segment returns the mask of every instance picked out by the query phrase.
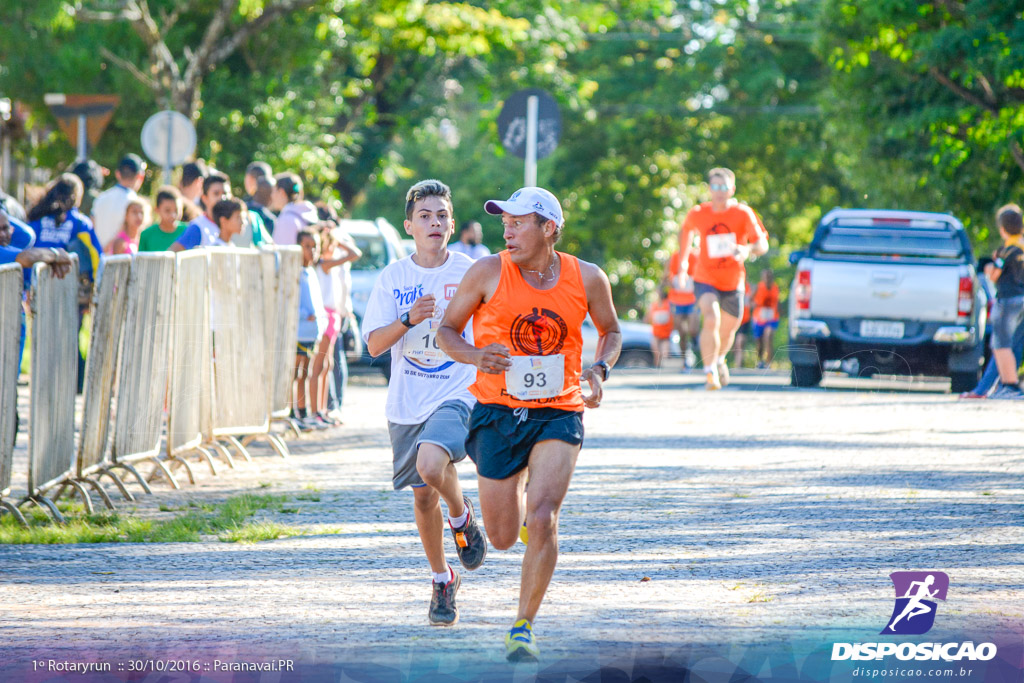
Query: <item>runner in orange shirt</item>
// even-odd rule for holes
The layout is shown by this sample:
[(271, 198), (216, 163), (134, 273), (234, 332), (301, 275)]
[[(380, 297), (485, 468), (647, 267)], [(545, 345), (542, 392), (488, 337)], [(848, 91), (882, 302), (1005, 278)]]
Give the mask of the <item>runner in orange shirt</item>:
[[(488, 536), (495, 549), (508, 549), (518, 540), (525, 517), (529, 543), (523, 557), (518, 613), (505, 641), (508, 660), (536, 660), (539, 654), (532, 626), (557, 562), (559, 511), (568, 488), (584, 436), (583, 407), (598, 408), (603, 396), (602, 386), (619, 355), (622, 342), (608, 278), (599, 267), (554, 249), (564, 225), (560, 204), (551, 192), (529, 186), (514, 192), (508, 201), (487, 201), (485, 211), (502, 216), (506, 250), (478, 260), (464, 276), (444, 316), (437, 337), (439, 345), (453, 360), (478, 366), (476, 381), (469, 389), (479, 399), (472, 413), (466, 447), (477, 468), (481, 511)], [(588, 312), (599, 334), (595, 363), (581, 371), (582, 324)], [(474, 347), (460, 335), (472, 317)], [(591, 393), (584, 396), (579, 382), (587, 381)]]
[(669, 301), (671, 305), (673, 327), (679, 334), (679, 345), (683, 360), (683, 370), (687, 368), (687, 348), (689, 340), (694, 340), (695, 346), (699, 331), (700, 314), (696, 302), (692, 277), (697, 263), (699, 248), (694, 248), (689, 255), (685, 272), (682, 268), (682, 252), (678, 250), (673, 253), (667, 265), (666, 277), (669, 288)]
[(736, 330), (740, 323), (744, 306), (745, 260), (766, 253), (768, 249), (768, 236), (756, 214), (750, 207), (735, 200), (735, 175), (730, 169), (714, 167), (708, 174), (711, 201), (696, 206), (688, 213), (680, 230), (681, 259), (689, 258), (692, 237), (696, 233), (700, 238), (700, 250), (694, 275), (694, 287), (698, 305), (704, 318), (700, 339), (701, 354), (706, 376), (706, 389), (718, 390), (729, 381), (726, 357), (733, 344)]
[(672, 305), (670, 301), (670, 291), (666, 288), (662, 288), (659, 292), (659, 299), (651, 305), (644, 320), (652, 326), (651, 348), (654, 358), (654, 366), (659, 369), (662, 363), (668, 356), (670, 349), (670, 340), (673, 329)]
[(758, 361), (758, 368), (762, 369), (767, 368), (771, 359), (770, 355), (773, 348), (773, 338), (779, 322), (779, 288), (774, 278), (774, 272), (770, 269), (765, 269), (754, 295), (753, 304), (753, 335), (756, 341)]

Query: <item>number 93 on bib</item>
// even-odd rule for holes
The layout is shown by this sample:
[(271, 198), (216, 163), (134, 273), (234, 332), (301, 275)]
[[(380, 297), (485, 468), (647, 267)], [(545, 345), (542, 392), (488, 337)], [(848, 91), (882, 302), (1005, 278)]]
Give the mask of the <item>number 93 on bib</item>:
[(506, 372), (506, 388), (509, 394), (520, 400), (530, 400), (556, 397), (562, 392), (564, 381), (564, 354), (554, 354), (543, 356), (511, 356), (512, 366)]

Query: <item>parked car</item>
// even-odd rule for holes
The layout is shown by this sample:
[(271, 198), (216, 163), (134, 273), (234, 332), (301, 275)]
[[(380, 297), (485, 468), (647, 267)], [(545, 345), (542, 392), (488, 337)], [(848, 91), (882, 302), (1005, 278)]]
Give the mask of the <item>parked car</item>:
[(975, 268), (975, 259), (961, 221), (948, 214), (903, 211), (834, 209), (823, 217), (806, 252), (794, 252), (790, 260), (797, 267), (789, 299), (791, 381), (794, 386), (807, 387), (820, 384), (823, 369), (838, 368), (858, 377), (877, 374), (949, 376), (954, 393), (967, 390), (976, 385), (984, 349), (987, 315), (987, 296)]
[[(355, 220), (347, 219), (339, 221), (339, 225), (351, 234), (356, 244), (362, 252), (362, 257), (353, 263), (351, 268), (353, 309), (361, 330), (367, 302), (378, 275), (387, 265), (404, 257), (405, 253), (400, 234), (388, 221), (382, 218), (374, 220)], [(352, 365), (371, 365), (381, 370), (386, 377), (390, 377), (390, 354), (386, 353), (377, 358), (372, 358), (364, 348), (360, 356), (347, 358)]]
[[(619, 320), (619, 324), (622, 337), (622, 350), (616, 365), (616, 369), (637, 368), (650, 368), (654, 366), (654, 360), (651, 344), (653, 333), (650, 325), (638, 322)], [(583, 366), (587, 367), (593, 363), (596, 353), (596, 349), (599, 336), (589, 314), (581, 327), (583, 344), (582, 351)]]

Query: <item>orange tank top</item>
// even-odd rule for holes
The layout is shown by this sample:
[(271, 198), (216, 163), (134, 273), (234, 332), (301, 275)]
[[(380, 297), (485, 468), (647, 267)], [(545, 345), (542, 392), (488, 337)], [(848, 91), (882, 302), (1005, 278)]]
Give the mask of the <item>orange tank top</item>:
[[(582, 326), (588, 312), (587, 298), (578, 259), (568, 254), (557, 252), (561, 264), (558, 282), (549, 290), (540, 290), (527, 283), (516, 265), (512, 263), (507, 251), (500, 252), (501, 272), (498, 285), (492, 297), (475, 311), (473, 318), (474, 343), (479, 348), (496, 342), (508, 348), (513, 357), (532, 357), (532, 360), (513, 361), (519, 369), (496, 375), (477, 371), (477, 381), (468, 388), (481, 403), (502, 405), (514, 408), (554, 408), (572, 411), (582, 411), (584, 407), (580, 383), (582, 356)], [(525, 386), (538, 393), (553, 393), (557, 388), (548, 388), (549, 367), (541, 357), (563, 354), (561, 387), (555, 396), (522, 400), (509, 392), (509, 381), (519, 386), (520, 397)], [(538, 372), (522, 371), (524, 362), (528, 367), (531, 362)]]

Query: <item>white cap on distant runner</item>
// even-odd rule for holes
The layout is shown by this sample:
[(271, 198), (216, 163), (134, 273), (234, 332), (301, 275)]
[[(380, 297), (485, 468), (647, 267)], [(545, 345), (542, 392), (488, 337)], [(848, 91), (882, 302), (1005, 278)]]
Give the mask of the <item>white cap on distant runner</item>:
[(553, 194), (545, 189), (537, 187), (525, 187), (515, 191), (507, 201), (490, 200), (485, 203), (484, 208), (487, 213), (494, 215), (499, 215), (504, 212), (516, 216), (526, 215), (532, 213), (536, 213), (555, 222), (561, 228), (564, 222), (562, 210), (559, 202)]

